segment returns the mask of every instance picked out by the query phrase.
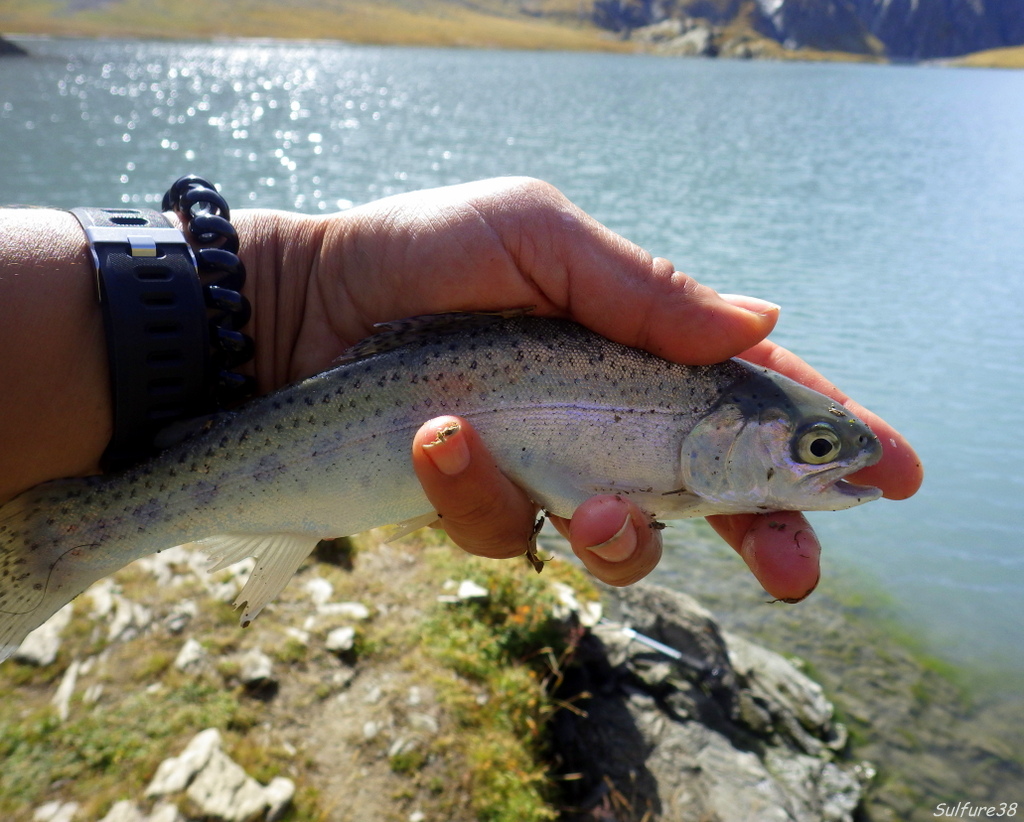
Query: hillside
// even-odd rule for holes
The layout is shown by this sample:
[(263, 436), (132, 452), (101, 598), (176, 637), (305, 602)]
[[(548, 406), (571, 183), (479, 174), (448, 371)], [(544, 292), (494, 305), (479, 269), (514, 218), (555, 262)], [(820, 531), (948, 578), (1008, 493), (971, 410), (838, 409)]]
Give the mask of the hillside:
[(532, 49), (642, 51), (679, 56), (884, 60), (912, 61), (957, 58), (972, 53), (968, 65), (1015, 67), (1020, 64), (1007, 49), (1024, 45), (1024, 15), (1019, 14), (1019, 0), (659, 0), (335, 0), (210, 0), (200, 5), (177, 0), (0, 0), (0, 31), (75, 36), (123, 36), (172, 38), (263, 37), (342, 40), (354, 43)]
[(451, 0), (295, 0), (208, 0), (202, 4), (177, 0), (45, 0), (38, 2), (0, 0), (0, 31), (78, 36), (128, 36), (164, 38), (253, 37), (344, 40), (353, 43), (579, 50), (621, 50), (628, 47), (619, 37), (596, 26), (575, 0), (546, 0), (455, 2)]
[(973, 53), (949, 62), (953, 65), (971, 67), (1019, 69), (1024, 68), (1024, 46), (1016, 46), (982, 51)]

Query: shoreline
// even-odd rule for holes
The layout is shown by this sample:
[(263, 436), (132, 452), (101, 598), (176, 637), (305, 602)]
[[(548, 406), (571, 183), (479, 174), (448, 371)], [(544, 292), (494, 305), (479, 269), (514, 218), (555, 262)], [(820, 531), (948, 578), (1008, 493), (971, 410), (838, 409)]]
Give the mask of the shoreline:
[(783, 655), (822, 686), (850, 734), (853, 757), (873, 763), (880, 771), (867, 796), (871, 822), (928, 818), (938, 798), (949, 797), (980, 802), (1024, 791), (1024, 744), (1016, 730), (1024, 724), (1024, 673), (955, 663), (941, 656), (901, 618), (890, 597), (862, 573), (834, 566), (816, 591), (805, 601), (792, 606), (771, 602), (737, 557), (703, 523), (695, 523), (667, 542), (665, 556), (648, 581), (696, 598), (725, 631), (738, 634)]
[[(0, 42), (39, 39), (117, 39), (165, 42), (285, 43), (360, 46), (440, 48), (524, 51), (551, 51), (630, 54), (670, 58), (790, 61), (794, 62), (847, 63), (932, 68), (980, 68), (1010, 70), (1024, 69), (1024, 45), (987, 50), (954, 57), (915, 61), (860, 54), (804, 48), (790, 50), (772, 40), (743, 31), (728, 37), (730, 27), (718, 28), (716, 35), (728, 45), (728, 50), (712, 54), (672, 50), (671, 43), (646, 37), (642, 28), (625, 37), (589, 24), (569, 25), (536, 17), (524, 21), (485, 15), (467, 31), (456, 22), (449, 27), (445, 18), (415, 15), (428, 22), (427, 31), (404, 29), (387, 37), (378, 30), (357, 29), (344, 31), (345, 36), (324, 36), (324, 32), (288, 34), (289, 28), (262, 24), (231, 33), (200, 26), (175, 28), (170, 35), (168, 29), (103, 18), (87, 25), (56, 25), (37, 20), (22, 30), (0, 30)], [(495, 31), (486, 32), (486, 20), (494, 24)]]
[[(719, 614), (725, 627), (753, 634), (760, 641), (778, 641), (777, 631), (798, 639), (798, 626), (793, 624), (803, 618), (826, 625), (830, 613), (840, 614), (906, 651), (917, 664), (941, 673), (978, 701), (1024, 696), (1024, 664), (1010, 665), (1011, 649), (1002, 653), (971, 656), (945, 651), (925, 626), (920, 625), (880, 583), (863, 570), (843, 560), (833, 560), (825, 570), (818, 588), (804, 601), (793, 606), (771, 602), (743, 566), (742, 561), (720, 543), (716, 536), (701, 524), (676, 523), (675, 536), (666, 536), (666, 554), (650, 579), (693, 595)], [(792, 653), (801, 653), (795, 645)]]
[(870, 762), (879, 772), (866, 794), (867, 820), (881, 822), (928, 819), (941, 798), (971, 799), (977, 804), (1024, 792), (1024, 744), (1017, 731), (1024, 723), (1024, 696), (1018, 687), (1024, 680), (1020, 672), (1009, 683), (995, 667), (982, 676), (979, 667), (961, 665), (940, 656), (901, 619), (890, 598), (863, 573), (835, 566), (808, 600), (794, 605), (772, 604), (742, 563), (704, 523), (680, 528), (676, 540), (667, 540), (665, 556), (648, 581), (695, 598), (727, 632), (737, 634), (781, 654), (823, 687), (826, 697), (836, 706), (837, 718), (849, 729), (853, 759)]

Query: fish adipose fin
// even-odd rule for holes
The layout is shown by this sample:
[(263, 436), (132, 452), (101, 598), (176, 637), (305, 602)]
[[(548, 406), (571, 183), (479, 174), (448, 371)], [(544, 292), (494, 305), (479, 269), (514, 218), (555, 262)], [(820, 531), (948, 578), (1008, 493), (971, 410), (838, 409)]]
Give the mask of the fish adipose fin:
[(255, 558), (256, 564), (246, 583), (233, 604), (236, 608), (245, 606), (240, 622), (246, 628), (268, 603), (278, 595), (320, 541), (320, 537), (306, 534), (283, 533), (273, 534), (243, 534), (220, 535), (199, 540), (197, 544), (211, 554), (214, 563), (210, 569), (211, 574), (247, 557)]

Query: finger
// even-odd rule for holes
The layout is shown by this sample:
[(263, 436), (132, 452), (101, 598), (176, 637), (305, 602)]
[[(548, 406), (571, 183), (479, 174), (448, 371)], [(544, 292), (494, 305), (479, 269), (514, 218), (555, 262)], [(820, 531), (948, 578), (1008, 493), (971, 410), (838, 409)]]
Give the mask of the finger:
[(886, 498), (897, 500), (913, 496), (923, 483), (923, 468), (920, 458), (902, 435), (883, 419), (853, 400), (807, 363), (791, 352), (769, 341), (765, 341), (739, 355), (744, 359), (774, 370), (830, 397), (841, 403), (868, 425), (878, 438), (883, 448), (883, 458), (874, 465), (861, 470), (849, 477), (850, 481), (880, 487)]
[(578, 507), (570, 521), (551, 516), (552, 523), (567, 537), (574, 552), (593, 575), (605, 583), (616, 586), (630, 585), (650, 573), (660, 560), (662, 552), (661, 532), (654, 526), (649, 516), (621, 497), (606, 495), (591, 498)]
[(445, 416), (424, 423), (414, 437), (412, 449), (413, 465), (424, 491), (440, 516), (441, 525), (455, 543), (470, 553), (495, 558), (518, 556), (526, 551), (534, 529), (536, 507), (521, 490), (498, 470), (485, 446), (469, 423), (459, 417)]
[[(743, 304), (733, 304), (674, 267), (668, 260), (657, 258), (587, 215), (554, 187), (535, 179), (506, 180), (500, 193), (493, 182), (471, 194), (477, 219), (482, 215), (511, 258), (517, 277), (534, 291), (531, 301), (519, 304), (536, 306), (538, 314), (566, 316), (617, 342), (645, 349), (668, 359), (689, 364), (707, 364), (727, 359), (763, 339), (775, 325), (780, 309), (774, 304), (749, 299)], [(493, 301), (495, 279), (480, 281)], [(464, 293), (464, 284), (453, 293)]]
[(621, 266), (609, 268), (609, 259), (602, 259), (613, 244), (609, 241), (594, 252), (595, 260), (585, 260), (575, 269), (570, 302), (573, 318), (614, 341), (644, 349), (669, 360), (697, 365), (723, 361), (765, 338), (776, 325), (780, 308), (772, 303), (751, 298), (727, 301), (710, 288), (674, 268), (668, 260), (649, 257), (637, 248), (634, 253), (642, 257), (640, 271), (628, 279), (623, 279)]
[(816, 587), (820, 578), (820, 544), (811, 526), (800, 512), (784, 511), (765, 514), (751, 514), (708, 517), (708, 522), (741, 556), (764, 589), (775, 598), (787, 602), (797, 602), (807, 597)]

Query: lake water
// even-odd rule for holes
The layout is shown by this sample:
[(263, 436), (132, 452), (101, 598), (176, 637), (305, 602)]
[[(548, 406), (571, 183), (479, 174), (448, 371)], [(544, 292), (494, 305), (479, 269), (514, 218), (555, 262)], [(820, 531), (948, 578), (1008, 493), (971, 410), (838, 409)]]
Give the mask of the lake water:
[(0, 201), (59, 206), (154, 204), (173, 178), (190, 171), (220, 182), (232, 206), (257, 205), (323, 213), (402, 191), (510, 173), (546, 178), (609, 226), (718, 289), (764, 296), (785, 306), (776, 337), (906, 432), (926, 462), (927, 483), (916, 499), (812, 517), (825, 545), (824, 570), (834, 589), (872, 582), (892, 594), (898, 615), (939, 654), (952, 660), (1024, 673), (1024, 264), (1024, 72), (848, 65), (679, 60), (607, 55), (491, 52), (260, 43), (196, 44), (30, 40), (34, 58), (0, 60)]

